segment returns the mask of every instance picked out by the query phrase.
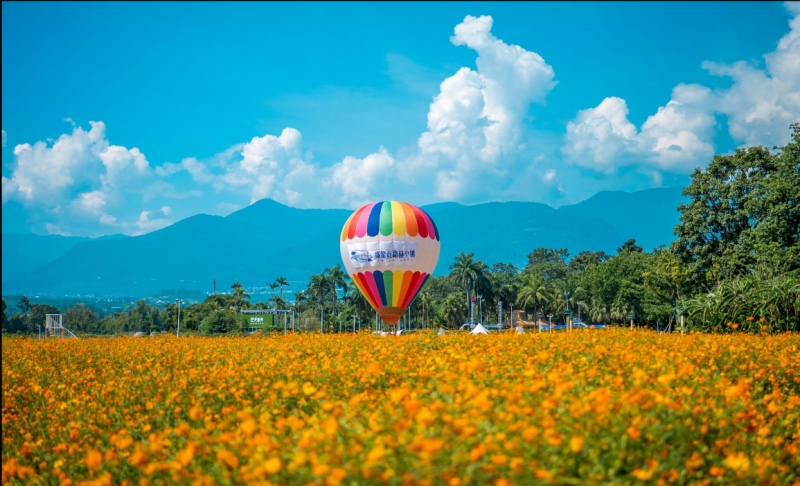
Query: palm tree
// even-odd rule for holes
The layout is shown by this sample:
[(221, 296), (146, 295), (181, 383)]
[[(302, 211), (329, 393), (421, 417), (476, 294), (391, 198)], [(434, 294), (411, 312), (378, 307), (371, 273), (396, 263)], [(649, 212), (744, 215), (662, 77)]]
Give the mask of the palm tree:
[(274, 295), (275, 291), (279, 286), (277, 283), (269, 283), (268, 282), (267, 287), (269, 287), (272, 294)]
[(241, 305), (240, 303), (242, 298), (250, 298), (250, 295), (237, 280), (230, 288), (234, 289), (233, 293), (236, 309), (240, 309)]
[(289, 286), (289, 282), (288, 281), (284, 276), (280, 276), (277, 280), (276, 278), (275, 284), (279, 285), (281, 290), (281, 298), (283, 298), (284, 292), (284, 286)]
[(327, 280), (325, 276), (321, 274), (315, 274), (311, 276), (308, 286), (309, 291), (318, 301), (320, 306), (321, 326), (321, 332), (324, 332), (324, 300), (325, 288), (327, 284)]
[(457, 328), (464, 322), (466, 313), (465, 309), (461, 304), (459, 297), (455, 294), (451, 294), (446, 297), (442, 303), (442, 315), (448, 326)]
[(337, 303), (337, 287), (345, 287), (345, 280), (346, 274), (342, 269), (340, 264), (336, 264), (336, 265), (327, 271), (328, 275), (327, 277), (328, 281), (333, 288), (334, 302), (332, 313), (335, 322), (336, 307)]
[(286, 305), (286, 301), (280, 296), (277, 295), (273, 296), (271, 300), (273, 304), (272, 304), (274, 309), (279, 310), (285, 310), (287, 306)]
[(629, 314), (633, 311), (633, 307), (619, 299), (616, 299), (612, 305), (610, 311), (610, 315), (612, 319), (619, 319), (622, 323), (627, 319)]
[(518, 293), (517, 300), (517, 305), (524, 310), (532, 303), (534, 307), (534, 317), (536, 314), (537, 308), (549, 302), (553, 299), (552, 293), (542, 276), (529, 274), (524, 279), (521, 287)]
[(470, 304), (469, 288), (469, 284), (476, 281), (478, 278), (478, 264), (473, 260), (474, 256), (474, 253), (467, 254), (462, 251), (455, 259), (454, 263), (448, 267), (452, 270), (451, 275), (463, 286), (466, 296), (467, 309)]
[(298, 314), (302, 314), (302, 309), (304, 305), (308, 298), (306, 291), (301, 291), (294, 294), (295, 300), (295, 308)]
[(596, 323), (604, 323), (609, 317), (609, 311), (608, 307), (597, 298), (592, 298), (589, 307), (589, 316), (590, 320)]

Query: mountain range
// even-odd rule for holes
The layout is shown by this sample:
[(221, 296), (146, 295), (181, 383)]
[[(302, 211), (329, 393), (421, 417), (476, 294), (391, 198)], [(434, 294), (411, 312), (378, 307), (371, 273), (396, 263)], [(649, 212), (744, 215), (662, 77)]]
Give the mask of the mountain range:
[[(256, 292), (280, 276), (285, 276), (295, 288), (303, 288), (311, 275), (340, 262), (338, 240), (341, 229), (352, 210), (295, 209), (265, 198), (225, 217), (200, 214), (182, 220), (160, 230), (136, 237), (117, 235), (93, 239), (87, 238), (8, 233), (2, 235), (2, 293), (55, 295), (136, 296), (152, 295), (168, 289), (212, 291), (215, 279), (219, 290), (225, 290), (235, 281)], [(524, 267), (528, 254), (536, 247), (567, 248), (572, 256), (584, 250), (613, 252), (627, 239), (634, 238), (648, 250), (671, 242), (674, 238), (672, 231), (679, 218), (677, 208), (683, 200), (682, 188), (676, 187), (633, 192), (602, 192), (580, 203), (556, 209), (544, 204), (529, 202), (486, 203), (466, 206), (456, 203), (439, 203), (422, 207), (436, 221), (441, 237), (441, 252), (436, 274), (445, 274), (456, 255), (464, 251), (489, 264), (504, 262)]]

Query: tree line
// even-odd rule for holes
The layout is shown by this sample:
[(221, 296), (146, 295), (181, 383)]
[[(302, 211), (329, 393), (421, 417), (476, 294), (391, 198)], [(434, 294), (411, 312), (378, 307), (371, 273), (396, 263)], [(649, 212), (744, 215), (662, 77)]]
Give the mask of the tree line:
[[(402, 323), (405, 328), (458, 327), (469, 318), (471, 300), (480, 298), (483, 322), (509, 321), (512, 305), (530, 317), (551, 315), (554, 323), (563, 323), (567, 308), (588, 323), (627, 324), (632, 317), (637, 326), (674, 327), (680, 316), (693, 329), (715, 332), (766, 331), (799, 331), (800, 323), (800, 125), (793, 124), (791, 141), (785, 146), (769, 148), (759, 146), (736, 149), (735, 154), (715, 156), (705, 170), (696, 169), (683, 193), (689, 200), (676, 209), (682, 214), (675, 229), (676, 241), (648, 252), (632, 238), (619, 247), (615, 255), (586, 250), (571, 257), (567, 248), (534, 248), (522, 270), (510, 263), (484, 263), (471, 253), (461, 253), (451, 262), (439, 262), (448, 266), (449, 274), (430, 278), (412, 303)], [(181, 309), (181, 329), (204, 334), (237, 333), (241, 324), (238, 312), (243, 309), (277, 309), (293, 311), (297, 329), (308, 331), (337, 332), (376, 326), (375, 313), (338, 264), (310, 277), (304, 289), (290, 289), (291, 297), (285, 295), (289, 282), (282, 276), (270, 285), (274, 295), (265, 301), (253, 302), (243, 285), (235, 281), (229, 293), (211, 295), (202, 302)], [(131, 310), (100, 317), (81, 303), (64, 311), (64, 324), (74, 332), (113, 334), (133, 332), (174, 332), (177, 322), (177, 304), (156, 308), (140, 300)], [(3, 332), (36, 333), (46, 314), (59, 312), (52, 306), (32, 304), (25, 297), (17, 304), (21, 312), (9, 318), (3, 300)]]

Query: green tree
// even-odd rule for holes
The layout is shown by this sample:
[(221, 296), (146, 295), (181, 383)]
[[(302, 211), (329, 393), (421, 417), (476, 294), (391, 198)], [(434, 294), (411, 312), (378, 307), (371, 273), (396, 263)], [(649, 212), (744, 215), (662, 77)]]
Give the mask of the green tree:
[(337, 288), (341, 288), (345, 289), (345, 298), (346, 296), (346, 280), (347, 276), (339, 264), (337, 264), (327, 271), (327, 281), (332, 288), (333, 301), (332, 318), (334, 324), (336, 321), (336, 308), (338, 301), (338, 295)]
[(203, 335), (210, 335), (228, 333), (238, 330), (240, 326), (239, 320), (237, 319), (238, 315), (225, 310), (215, 310), (202, 320), (200, 324), (200, 330)]
[(64, 326), (74, 332), (94, 333), (98, 331), (97, 326), (99, 315), (81, 302), (71, 307), (65, 311), (63, 316)]
[(463, 288), (465, 294), (466, 304), (469, 308), (469, 290), (470, 284), (474, 282), (478, 279), (479, 265), (474, 259), (474, 254), (461, 252), (460, 254), (456, 256), (453, 264), (448, 267), (452, 270), (451, 275)]
[[(710, 271), (717, 260), (724, 258), (729, 262), (735, 261), (739, 274), (757, 263), (758, 251), (778, 251), (790, 269), (800, 268), (800, 207), (797, 202), (800, 191), (800, 125), (793, 124), (791, 142), (786, 147), (771, 149), (761, 146), (738, 148), (733, 155), (717, 155), (705, 170), (696, 169), (692, 175), (692, 182), (683, 192), (691, 201), (680, 206), (680, 222), (674, 230), (678, 238), (672, 245), (673, 250), (692, 271), (693, 281), (712, 285), (718, 276)], [(734, 261), (727, 253), (736, 257)]]
[(10, 332), (10, 329), (7, 309), (7, 305), (4, 299), (0, 299), (2, 300), (2, 331), (3, 333)]
[(467, 314), (467, 307), (464, 306), (463, 296), (458, 294), (451, 294), (446, 297), (442, 303), (441, 315), (448, 327), (458, 327), (465, 322)]
[(320, 330), (324, 332), (324, 314), (325, 292), (327, 281), (326, 277), (322, 274), (315, 274), (310, 277), (308, 288), (308, 293), (319, 303), (320, 309), (320, 316), (319, 320), (320, 326)]
[(557, 280), (565, 277), (568, 270), (567, 260), (569, 259), (569, 254), (567, 249), (559, 249), (537, 248), (527, 255), (528, 263), (522, 274), (530, 274), (542, 276), (546, 280)]
[(534, 315), (546, 304), (553, 299), (552, 291), (547, 285), (544, 278), (540, 275), (526, 275), (523, 279), (521, 287), (518, 293), (516, 304), (522, 309), (526, 311), (531, 306), (533, 307)]
[(279, 285), (281, 290), (281, 298), (283, 298), (284, 294), (284, 288), (285, 286), (289, 286), (289, 282), (288, 281), (284, 276), (281, 276), (277, 279), (276, 279), (275, 283)]
[(31, 311), (31, 304), (29, 298), (25, 296), (22, 296), (20, 300), (17, 305), (17, 306), (20, 310), (21, 314), (26, 315)]
[(237, 312), (243, 308), (249, 308), (249, 301), (246, 305), (244, 299), (248, 299), (252, 296), (245, 290), (240, 282), (236, 281), (231, 287), (233, 289), (234, 305), (235, 306), (234, 310)]
[(643, 246), (637, 245), (635, 238), (631, 238), (623, 243), (623, 245), (617, 248), (617, 253), (620, 254), (624, 252), (634, 252), (641, 253), (644, 251)]
[(46, 304), (30, 304), (30, 314), (25, 319), (25, 332), (32, 334), (37, 334), (40, 328), (44, 332), (46, 321), (46, 314), (59, 314), (60, 312), (56, 307)]
[(569, 272), (574, 275), (578, 274), (591, 266), (598, 265), (606, 260), (610, 257), (603, 251), (594, 252), (590, 251), (583, 251), (571, 259), (568, 265)]

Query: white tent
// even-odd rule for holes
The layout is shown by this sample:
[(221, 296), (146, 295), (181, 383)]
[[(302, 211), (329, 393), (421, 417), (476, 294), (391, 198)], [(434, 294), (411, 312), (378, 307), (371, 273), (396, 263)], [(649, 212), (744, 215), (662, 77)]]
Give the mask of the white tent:
[(475, 328), (470, 331), (470, 334), (487, 334), (489, 333), (487, 329), (479, 323)]

